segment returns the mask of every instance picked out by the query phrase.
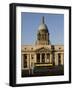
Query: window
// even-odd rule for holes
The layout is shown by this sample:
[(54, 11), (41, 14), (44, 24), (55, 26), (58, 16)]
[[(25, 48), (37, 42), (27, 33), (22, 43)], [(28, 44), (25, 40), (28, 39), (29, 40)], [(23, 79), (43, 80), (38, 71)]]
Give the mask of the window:
[(59, 49), (61, 49), (60, 47)]
[(34, 59), (34, 55), (32, 53), (31, 58), (32, 59)]
[(24, 54), (24, 61), (23, 59), (24, 63), (24, 68), (27, 68), (27, 54)]
[(58, 64), (61, 65), (61, 54), (59, 52), (58, 57)]
[(37, 54), (37, 63), (40, 63), (40, 54)]
[(45, 54), (43, 52), (42, 57), (42, 63), (45, 63)]
[(33, 50), (33, 48), (30, 49)]
[(26, 48), (25, 49), (26, 51)]
[(47, 59), (50, 59), (50, 54), (48, 52), (47, 57)]

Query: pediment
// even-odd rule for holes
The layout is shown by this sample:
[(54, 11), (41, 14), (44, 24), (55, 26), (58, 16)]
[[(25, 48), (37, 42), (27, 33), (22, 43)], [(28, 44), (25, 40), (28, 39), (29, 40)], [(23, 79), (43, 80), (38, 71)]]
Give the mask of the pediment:
[(41, 47), (43, 48), (36, 49), (36, 51), (41, 52), (47, 52), (51, 50), (49, 48)]

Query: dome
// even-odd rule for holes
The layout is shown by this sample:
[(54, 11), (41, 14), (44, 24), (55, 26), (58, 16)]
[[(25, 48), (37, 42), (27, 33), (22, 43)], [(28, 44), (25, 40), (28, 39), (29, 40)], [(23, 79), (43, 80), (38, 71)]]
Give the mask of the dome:
[(48, 32), (48, 30), (47, 26), (44, 21), (44, 17), (43, 15), (41, 22), (41, 23), (38, 28), (39, 32)]
[(38, 30), (48, 30), (48, 29), (45, 23), (44, 25), (43, 23), (39, 26)]

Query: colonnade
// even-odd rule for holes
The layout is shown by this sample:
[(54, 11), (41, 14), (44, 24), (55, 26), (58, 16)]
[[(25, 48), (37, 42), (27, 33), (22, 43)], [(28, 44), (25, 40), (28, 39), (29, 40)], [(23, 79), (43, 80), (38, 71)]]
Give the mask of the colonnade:
[[(53, 64), (53, 59), (56, 66), (57, 65), (62, 64), (63, 66), (64, 62), (64, 53), (60, 53), (60, 58), (59, 55), (58, 57), (59, 53), (55, 53), (54, 55), (54, 59), (52, 53), (38, 53), (34, 54), (24, 54), (20, 55), (22, 56), (21, 60), (22, 59), (21, 65), (23, 69), (25, 64), (24, 62), (25, 58), (26, 55), (26, 64), (27, 64), (25, 68), (29, 68), (34, 66), (34, 63), (49, 63)], [(33, 55), (33, 58), (30, 56)], [(59, 60), (61, 60), (60, 62), (59, 64)], [(33, 65), (32, 66), (32, 64), (33, 64)]]

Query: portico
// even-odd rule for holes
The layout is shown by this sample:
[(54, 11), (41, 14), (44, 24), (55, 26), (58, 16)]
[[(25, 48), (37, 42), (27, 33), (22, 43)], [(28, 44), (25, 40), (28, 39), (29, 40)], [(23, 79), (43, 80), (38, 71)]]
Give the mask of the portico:
[[(51, 51), (43, 52), (45, 51), (40, 52), (41, 50), (39, 52), (39, 49), (36, 53), (35, 51), (31, 53), (28, 53), (30, 52), (24, 53), (22, 55), (22, 61), (21, 65), (22, 63), (22, 68), (34, 68), (36, 62), (36, 64), (41, 64), (42, 63), (43, 64), (48, 63), (46, 64), (59, 65), (63, 65), (64, 63), (64, 53), (62, 52), (55, 52), (53, 55)], [(54, 58), (53, 56), (54, 54)]]
[(51, 55), (52, 54), (43, 52), (41, 53), (37, 53), (36, 56), (36, 63), (52, 63), (51, 56)]

